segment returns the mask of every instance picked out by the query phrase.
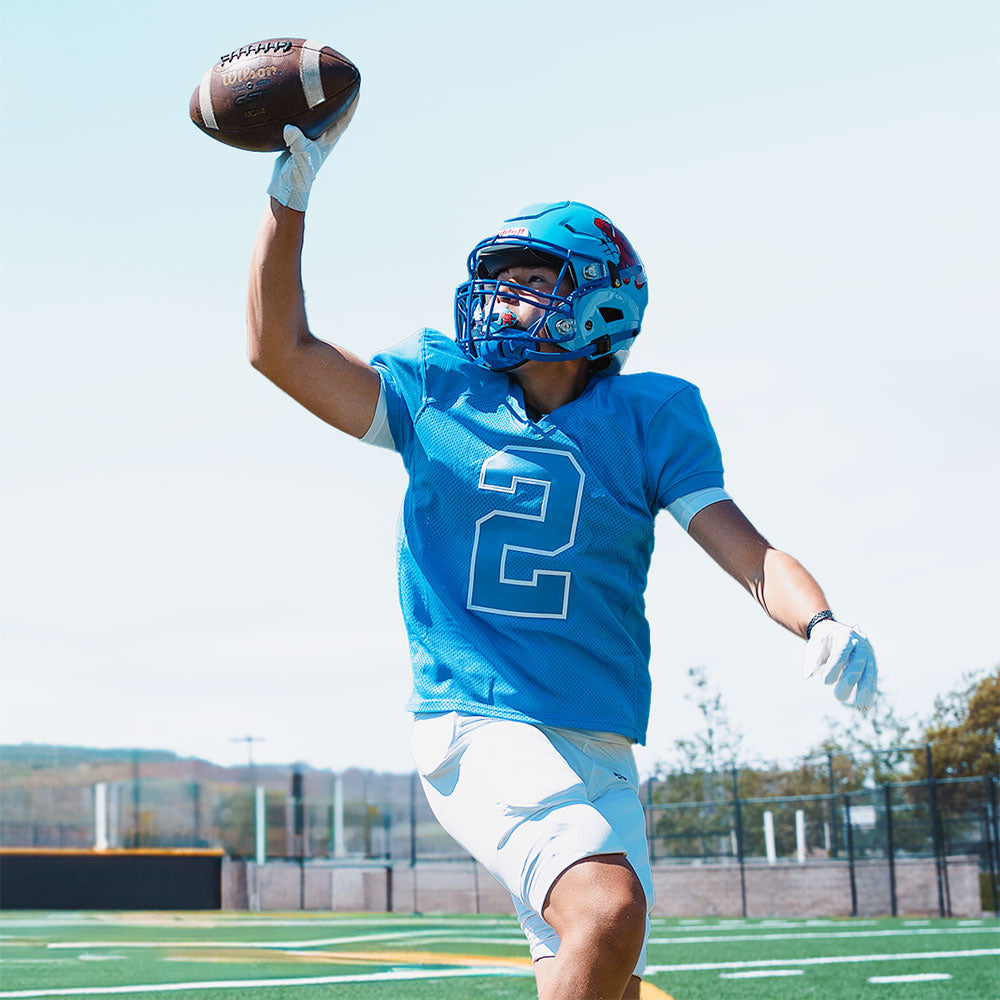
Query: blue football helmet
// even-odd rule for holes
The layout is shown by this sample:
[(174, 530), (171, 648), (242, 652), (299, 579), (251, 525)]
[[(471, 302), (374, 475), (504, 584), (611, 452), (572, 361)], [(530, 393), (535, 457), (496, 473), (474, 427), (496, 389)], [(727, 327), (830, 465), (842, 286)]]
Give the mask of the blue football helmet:
[[(497, 233), (476, 244), (467, 260), (469, 279), (457, 288), (455, 299), (457, 342), (474, 362), (495, 371), (510, 371), (528, 360), (561, 361), (573, 358), (590, 358), (596, 370), (611, 374), (619, 371), (639, 330), (649, 291), (642, 263), (629, 242), (605, 215), (579, 202), (535, 203), (505, 221)], [(540, 294), (537, 290), (496, 278), (505, 267), (542, 263), (558, 271), (559, 276), (552, 294)], [(527, 329), (520, 329), (515, 316), (503, 303), (513, 298), (542, 308), (542, 316)], [(567, 275), (571, 280), (572, 290), (557, 294)], [(554, 343), (559, 351), (543, 350)]]

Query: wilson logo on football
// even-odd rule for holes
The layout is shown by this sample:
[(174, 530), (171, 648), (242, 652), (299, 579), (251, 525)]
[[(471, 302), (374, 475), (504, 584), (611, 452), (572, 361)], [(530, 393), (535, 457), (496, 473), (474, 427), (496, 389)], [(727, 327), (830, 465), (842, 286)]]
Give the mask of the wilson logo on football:
[(233, 72), (223, 72), (221, 78), (223, 84), (229, 86), (262, 79), (266, 79), (277, 75), (278, 71), (277, 67), (273, 65), (257, 68), (245, 67)]

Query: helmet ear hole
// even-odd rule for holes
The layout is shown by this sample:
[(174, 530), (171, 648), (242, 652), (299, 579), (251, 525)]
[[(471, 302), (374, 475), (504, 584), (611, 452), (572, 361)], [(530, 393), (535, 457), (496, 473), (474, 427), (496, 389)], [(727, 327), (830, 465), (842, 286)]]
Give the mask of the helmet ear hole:
[(625, 314), (620, 309), (613, 307), (600, 307), (599, 311), (602, 318), (608, 324), (622, 320)]

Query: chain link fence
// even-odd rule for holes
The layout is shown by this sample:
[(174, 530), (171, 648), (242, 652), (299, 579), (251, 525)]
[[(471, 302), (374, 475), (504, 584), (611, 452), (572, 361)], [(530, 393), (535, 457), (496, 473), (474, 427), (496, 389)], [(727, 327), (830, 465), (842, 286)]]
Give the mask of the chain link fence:
[[(205, 762), (190, 762), (188, 773), (179, 761), (145, 763), (137, 757), (129, 766), (83, 768), (80, 774), (4, 774), (0, 787), (0, 845), (5, 847), (64, 848), (220, 848), (231, 858), (381, 860), (394, 865), (432, 861), (469, 861), (467, 856), (436, 823), (415, 776), (349, 770), (341, 774), (310, 770), (262, 766), (235, 774), (224, 768), (197, 769)], [(835, 862), (848, 867), (852, 913), (897, 912), (900, 868), (915, 859), (930, 859), (934, 867), (934, 907), (943, 917), (951, 914), (948, 857), (971, 856), (978, 859), (983, 909), (1000, 913), (998, 795), (996, 777), (942, 779), (889, 783), (841, 793), (742, 796), (740, 772), (728, 772), (698, 786), (705, 798), (670, 802), (674, 783), (684, 791), (692, 786), (675, 778), (649, 779), (643, 787), (653, 865), (729, 865), (738, 867), (746, 913), (746, 870), (760, 872), (789, 866)]]
[(293, 795), (293, 768), (258, 767), (242, 780), (182, 777), (161, 772), (178, 770), (178, 765), (135, 765), (126, 776), (121, 768), (82, 776), (44, 775), (34, 778), (5, 776), (0, 783), (0, 845), (7, 847), (66, 848), (163, 848), (214, 847), (237, 859), (253, 857), (257, 849), (256, 789), (263, 789), (263, 829), (266, 858), (343, 857), (378, 859), (445, 859), (466, 857), (435, 821), (415, 775), (376, 774), (353, 769), (342, 774), (307, 770), (301, 773), (300, 796)]
[(853, 913), (886, 912), (896, 915), (900, 863), (929, 858), (934, 864), (937, 912), (942, 916), (952, 915), (947, 858), (972, 856), (979, 862), (982, 908), (1000, 914), (997, 783), (994, 776), (895, 782), (844, 793), (741, 798), (739, 791), (739, 774), (734, 770), (728, 794), (716, 783), (714, 798), (697, 801), (666, 801), (655, 780), (648, 783), (646, 808), (651, 857), (654, 863), (739, 865), (744, 886), (744, 915), (746, 911), (745, 868), (838, 861), (848, 867)]

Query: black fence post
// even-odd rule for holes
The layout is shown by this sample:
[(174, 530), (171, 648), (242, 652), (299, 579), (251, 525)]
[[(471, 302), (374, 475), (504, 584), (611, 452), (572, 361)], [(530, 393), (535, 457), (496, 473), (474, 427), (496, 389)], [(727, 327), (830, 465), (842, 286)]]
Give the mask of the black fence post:
[(843, 796), (846, 847), (848, 854), (848, 861), (851, 898), (851, 916), (858, 917), (858, 908), (853, 839), (849, 799), (846, 792)]
[(293, 834), (295, 838), (294, 850), (296, 856), (302, 856), (304, 852), (304, 809), (303, 786), (303, 772), (296, 768), (291, 775), (291, 794), (293, 810)]
[(898, 916), (895, 869), (891, 792), (890, 784), (883, 784), (886, 839), (886, 851), (888, 864), (891, 910), (892, 917)]
[(416, 802), (417, 774), (415, 771), (411, 773), (410, 786), (409, 818), (410, 832), (410, 868), (415, 867), (417, 862), (416, 812)]
[(733, 800), (734, 820), (736, 831), (737, 852), (740, 876), (742, 917), (747, 917), (747, 902), (742, 821), (741, 807), (738, 790), (738, 769), (734, 767), (732, 772), (733, 786)]
[(295, 768), (292, 773), (291, 780), (291, 795), (293, 810), (293, 830), (294, 842), (293, 849), (299, 870), (299, 910), (305, 910), (305, 855), (303, 781), (303, 771), (299, 768)]
[(192, 799), (193, 821), (193, 837), (195, 846), (202, 846), (202, 827), (201, 808), (202, 804), (201, 785), (196, 781), (191, 782)]
[(838, 857), (839, 848), (837, 838), (837, 826), (835, 816), (835, 783), (833, 763), (833, 751), (828, 751), (827, 755), (828, 771), (830, 823), (831, 849), (830, 857), (834, 858)]
[(653, 787), (654, 778), (651, 774), (647, 780), (647, 805), (646, 810), (648, 833), (648, 842), (650, 865), (655, 861), (655, 824), (653, 800), (654, 802)]
[(469, 857), (472, 864), (473, 881), (475, 901), (475, 912), (478, 916), (481, 911), (480, 895), (478, 871), (478, 861), (473, 857)]
[(990, 898), (994, 915), (998, 913), (997, 871), (994, 862), (994, 850), (991, 825), (989, 794), (989, 776), (983, 779), (987, 784), (987, 798), (983, 808), (983, 827), (987, 875), (990, 887)]
[(987, 785), (987, 821), (992, 840), (991, 865), (994, 875), (992, 890), (992, 896), (995, 915), (1000, 916), (1000, 887), (998, 883), (1000, 879), (1000, 817), (998, 817), (998, 800), (996, 779), (992, 774), (985, 778)]
[(141, 803), (140, 780), (140, 751), (136, 749), (132, 754), (132, 802), (133, 822), (132, 845), (135, 849), (141, 847)]
[(924, 746), (926, 759), (927, 775), (928, 799), (931, 819), (932, 835), (934, 850), (939, 909), (939, 916), (944, 917), (951, 914), (946, 914), (945, 893), (945, 877), (944, 870), (945, 860), (943, 856), (940, 817), (937, 799), (935, 781), (933, 772), (932, 746), (928, 743)]

